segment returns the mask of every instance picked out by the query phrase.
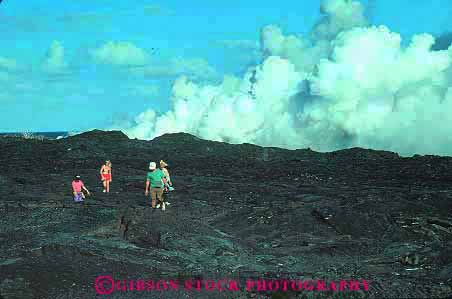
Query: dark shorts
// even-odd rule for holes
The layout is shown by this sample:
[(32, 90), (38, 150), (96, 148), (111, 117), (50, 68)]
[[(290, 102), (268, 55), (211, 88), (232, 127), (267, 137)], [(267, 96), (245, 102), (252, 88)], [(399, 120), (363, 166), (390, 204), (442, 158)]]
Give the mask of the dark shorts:
[(82, 192), (78, 192), (74, 197), (74, 201), (76, 202), (80, 202), (84, 200), (83, 199)]

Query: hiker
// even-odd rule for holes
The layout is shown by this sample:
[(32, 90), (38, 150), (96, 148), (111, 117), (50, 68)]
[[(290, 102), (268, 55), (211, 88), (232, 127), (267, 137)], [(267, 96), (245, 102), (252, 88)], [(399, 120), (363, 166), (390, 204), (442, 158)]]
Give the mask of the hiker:
[(102, 166), (100, 170), (101, 179), (103, 183), (104, 188), (103, 192), (109, 193), (110, 188), (110, 184), (112, 180), (111, 166), (112, 166), (110, 161), (108, 159), (103, 166), (102, 164)]
[(151, 192), (152, 208), (155, 209), (156, 207), (157, 199), (159, 200), (159, 204), (158, 204), (157, 208), (159, 208), (161, 203), (162, 210), (165, 210), (165, 204), (163, 200), (163, 189), (166, 182), (165, 176), (163, 172), (159, 169), (157, 169), (155, 162), (150, 162), (149, 166), (149, 170), (150, 170), (147, 174), (146, 180), (145, 195), (146, 197)]
[(164, 184), (165, 190), (166, 191), (173, 191), (174, 189), (172, 186), (172, 181), (171, 181), (169, 172), (167, 168), (168, 164), (162, 160), (160, 162), (160, 168), (164, 174), (165, 175), (166, 183)]
[(72, 186), (74, 198), (75, 203), (76, 202), (83, 202), (83, 201), (85, 198), (85, 196), (82, 190), (86, 191), (86, 192), (89, 196), (90, 194), (89, 190), (85, 187), (83, 181), (81, 180), (79, 175), (77, 175), (74, 178), (73, 182), (72, 180)]

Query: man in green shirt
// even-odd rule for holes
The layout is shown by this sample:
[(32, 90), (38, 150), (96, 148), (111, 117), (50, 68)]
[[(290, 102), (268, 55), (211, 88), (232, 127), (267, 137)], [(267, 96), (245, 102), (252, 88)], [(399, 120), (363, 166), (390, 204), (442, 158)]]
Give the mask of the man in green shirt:
[(147, 173), (145, 195), (147, 196), (150, 190), (152, 202), (152, 208), (156, 208), (157, 198), (162, 205), (162, 210), (165, 210), (165, 205), (163, 201), (163, 195), (164, 185), (166, 181), (164, 173), (159, 169), (157, 169), (155, 162), (150, 162), (149, 169), (150, 171)]

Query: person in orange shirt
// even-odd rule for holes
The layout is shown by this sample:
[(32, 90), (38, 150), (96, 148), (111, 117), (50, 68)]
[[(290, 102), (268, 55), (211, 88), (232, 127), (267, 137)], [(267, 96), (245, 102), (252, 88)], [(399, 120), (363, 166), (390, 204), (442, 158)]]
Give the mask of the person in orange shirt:
[(112, 182), (111, 163), (108, 159), (103, 166), (102, 164), (102, 166), (100, 170), (101, 179), (103, 183), (104, 188), (103, 192), (109, 193), (110, 189), (110, 183)]

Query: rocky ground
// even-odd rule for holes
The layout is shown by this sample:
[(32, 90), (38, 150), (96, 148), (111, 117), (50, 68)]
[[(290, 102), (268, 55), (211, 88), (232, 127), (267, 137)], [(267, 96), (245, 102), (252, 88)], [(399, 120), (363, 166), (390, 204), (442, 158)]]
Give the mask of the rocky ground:
[[(264, 148), (248, 144), (236, 145), (201, 140), (187, 134), (164, 135), (151, 141), (131, 140), (119, 132), (93, 131), (56, 141), (7, 137), (0, 138), (0, 298), (128, 298), (403, 298), (448, 297), (452, 291), (452, 157), (418, 156), (403, 158), (394, 153), (356, 148), (327, 153), (318, 153), (308, 149), (292, 151), (274, 148)], [(115, 279), (180, 280), (230, 277), (240, 282), (258, 278), (338, 281), (342, 279), (367, 280), (370, 290), (350, 291), (276, 291), (258, 292), (254, 290), (197, 292), (183, 289), (168, 291), (116, 291), (108, 295), (96, 295), (95, 278), (101, 275), (111, 275)], [(168, 161), (176, 190), (167, 196), (171, 206), (165, 211), (150, 209), (150, 200), (143, 196), (148, 162), (161, 160)], [(72, 202), (70, 183), (75, 173), (80, 174), (92, 194), (83, 205)], [(113, 162), (112, 194), (102, 194), (98, 172), (102, 162), (107, 159)]]

